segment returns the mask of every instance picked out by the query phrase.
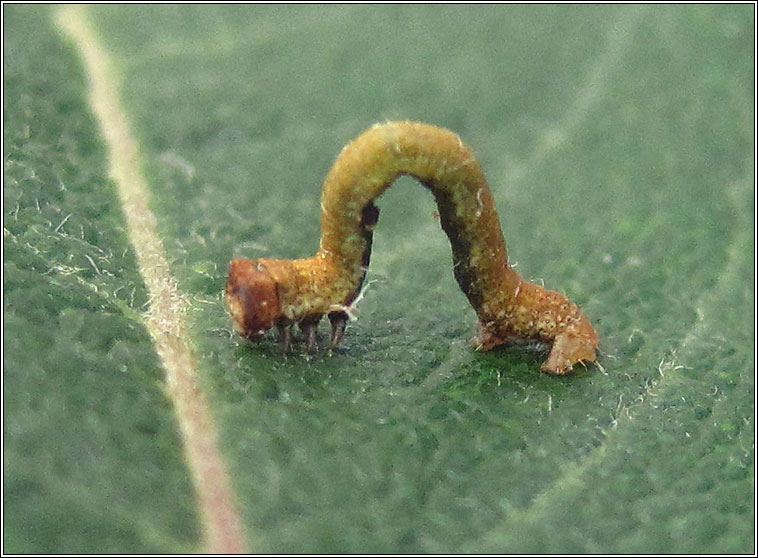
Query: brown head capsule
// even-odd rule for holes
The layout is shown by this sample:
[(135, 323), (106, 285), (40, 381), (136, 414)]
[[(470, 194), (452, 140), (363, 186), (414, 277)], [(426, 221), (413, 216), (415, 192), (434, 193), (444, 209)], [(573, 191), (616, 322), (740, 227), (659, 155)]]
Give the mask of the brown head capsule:
[(309, 348), (315, 338), (315, 327), (321, 317), (327, 313), (332, 324), (332, 347), (341, 339), (351, 306), (358, 296), (369, 264), (373, 230), (380, 212), (373, 202), (401, 175), (410, 175), (433, 192), (438, 206), (441, 225), (451, 242), (454, 276), (478, 315), (477, 350), (487, 350), (514, 338), (535, 339), (552, 344), (551, 353), (541, 370), (561, 374), (568, 372), (577, 362), (594, 361), (598, 342), (595, 330), (579, 308), (561, 294), (527, 282), (508, 265), (505, 244), (491, 193), (479, 164), (457, 135), (447, 130), (419, 122), (401, 121), (374, 125), (344, 148), (327, 175), (323, 186), (321, 202), (322, 223), (320, 249), (314, 257), (294, 260), (264, 259), (253, 262), (244, 259), (234, 260), (230, 266), (226, 298), (229, 310), (241, 335), (253, 339), (275, 324), (279, 327), (286, 347), (289, 343), (289, 325), (298, 322), (309, 338)]
[(227, 307), (234, 321), (237, 332), (242, 336), (252, 340), (260, 338), (264, 332), (273, 326), (281, 313), (278, 295), (275, 282), (265, 267), (247, 259), (241, 258), (232, 261), (229, 266), (228, 279), (225, 292), (225, 299)]

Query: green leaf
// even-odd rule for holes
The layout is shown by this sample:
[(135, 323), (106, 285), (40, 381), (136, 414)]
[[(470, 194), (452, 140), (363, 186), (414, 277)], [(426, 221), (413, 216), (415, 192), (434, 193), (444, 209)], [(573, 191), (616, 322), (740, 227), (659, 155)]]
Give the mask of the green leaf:
[[(753, 553), (754, 524), (753, 10), (745, 6), (273, 6), (103, 6), (89, 8), (121, 78), (122, 97), (139, 143), (160, 232), (180, 288), (191, 302), (191, 339), (253, 552), (299, 553)], [(181, 552), (198, 548), (201, 526), (160, 368), (141, 318), (147, 300), (106, 167), (103, 143), (86, 102), (86, 80), (75, 50), (56, 33), (46, 8), (7, 6), (5, 25), (4, 351), (5, 552)], [(601, 363), (564, 378), (538, 372), (545, 353), (527, 344), (478, 354), (468, 346), (475, 316), (452, 278), (448, 243), (434, 217), (433, 198), (412, 180), (403, 178), (381, 198), (369, 287), (339, 351), (281, 357), (273, 335), (256, 346), (234, 336), (220, 296), (231, 257), (304, 257), (318, 249), (320, 182), (342, 146), (374, 121), (408, 117), (452, 128), (474, 149), (491, 183), (511, 258), (522, 275), (565, 293), (582, 307), (601, 333)]]
[(120, 206), (106, 174), (102, 143), (85, 99), (85, 79), (74, 55), (53, 28), (47, 9), (27, 6), (4, 6), (5, 27), (4, 108), (4, 393), (4, 551), (10, 553), (152, 553), (190, 548), (197, 536), (192, 491), (183, 463), (172, 410), (163, 393), (161, 368), (140, 317), (147, 298), (124, 229)]

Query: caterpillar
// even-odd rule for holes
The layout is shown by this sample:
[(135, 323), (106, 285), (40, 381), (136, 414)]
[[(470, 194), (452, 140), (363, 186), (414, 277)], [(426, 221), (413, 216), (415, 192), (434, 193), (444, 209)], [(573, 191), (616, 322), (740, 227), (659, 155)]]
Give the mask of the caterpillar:
[(257, 341), (265, 331), (276, 325), (284, 351), (290, 350), (292, 325), (297, 324), (307, 338), (308, 352), (316, 347), (316, 326), (325, 314), (331, 323), (331, 348), (336, 347), (343, 338), (351, 307), (360, 293), (370, 261), (373, 231), (380, 213), (374, 202), (400, 175), (410, 175), (434, 194), (442, 227), (451, 244), (454, 276), (478, 316), (474, 346), (485, 351), (515, 338), (537, 340), (552, 345), (541, 370), (559, 375), (569, 372), (575, 363), (596, 361), (597, 333), (580, 309), (563, 295), (524, 280), (508, 263), (505, 243), (489, 186), (471, 150), (451, 131), (421, 122), (399, 121), (376, 124), (345, 146), (326, 176), (322, 189), (320, 249), (313, 257), (293, 260), (262, 258), (254, 261), (241, 257), (230, 262), (224, 300), (239, 335)]

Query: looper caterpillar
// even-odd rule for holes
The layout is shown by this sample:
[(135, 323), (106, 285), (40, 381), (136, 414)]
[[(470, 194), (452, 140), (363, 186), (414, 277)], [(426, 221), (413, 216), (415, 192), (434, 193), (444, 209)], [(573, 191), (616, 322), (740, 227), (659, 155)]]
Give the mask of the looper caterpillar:
[(565, 375), (577, 362), (594, 361), (598, 340), (595, 330), (579, 308), (562, 295), (526, 281), (508, 265), (506, 249), (492, 195), (478, 162), (456, 134), (436, 126), (409, 121), (376, 124), (345, 146), (324, 180), (321, 202), (321, 238), (319, 251), (311, 258), (289, 260), (264, 258), (253, 261), (241, 257), (230, 262), (225, 301), (239, 334), (254, 341), (272, 326), (277, 326), (285, 352), (290, 346), (291, 326), (297, 323), (307, 337), (309, 351), (315, 347), (317, 322), (326, 314), (332, 325), (331, 346), (335, 347), (342, 340), (350, 307), (359, 295), (370, 260), (373, 230), (380, 213), (374, 202), (400, 175), (410, 175), (433, 192), (439, 211), (441, 224), (452, 245), (454, 277), (478, 315), (478, 335), (474, 342), (478, 350), (488, 350), (513, 338), (534, 339), (553, 344), (542, 370)]

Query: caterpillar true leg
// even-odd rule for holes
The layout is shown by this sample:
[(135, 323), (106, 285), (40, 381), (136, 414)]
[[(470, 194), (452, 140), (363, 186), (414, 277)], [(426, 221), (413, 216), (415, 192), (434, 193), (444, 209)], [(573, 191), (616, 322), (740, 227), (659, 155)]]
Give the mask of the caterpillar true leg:
[(527, 282), (508, 265), (505, 244), (490, 190), (478, 163), (457, 135), (447, 130), (419, 122), (403, 121), (375, 125), (356, 138), (343, 149), (325, 179), (321, 198), (322, 218), (320, 249), (314, 257), (296, 260), (262, 259), (254, 261), (242, 258), (231, 261), (226, 289), (226, 302), (239, 334), (255, 340), (268, 328), (277, 325), (284, 350), (290, 346), (290, 325), (297, 322), (306, 334), (309, 350), (315, 349), (315, 328), (320, 318), (327, 313), (332, 326), (331, 347), (335, 347), (343, 336), (350, 306), (358, 297), (370, 260), (373, 229), (380, 213), (373, 201), (401, 175), (413, 176), (434, 194), (439, 210), (441, 224), (452, 245), (454, 276), (478, 315), (477, 349), (487, 350), (512, 338), (536, 339), (553, 344), (542, 370), (555, 373), (567, 373), (576, 362), (595, 360), (597, 333), (578, 307), (561, 294)]
[(277, 326), (280, 346), (283, 354), (285, 354), (289, 352), (291, 348), (292, 330), (292, 323), (288, 320), (283, 320), (279, 322), (278, 321)]
[(333, 349), (337, 347), (343, 338), (346, 327), (349, 317), (347, 313), (340, 311), (328, 313), (328, 315), (331, 325), (332, 330), (330, 344), (330, 348)]
[(307, 346), (307, 352), (312, 353), (317, 349), (317, 340), (316, 336), (317, 326), (322, 316), (318, 314), (305, 317), (304, 319), (299, 322), (299, 326), (306, 338)]

